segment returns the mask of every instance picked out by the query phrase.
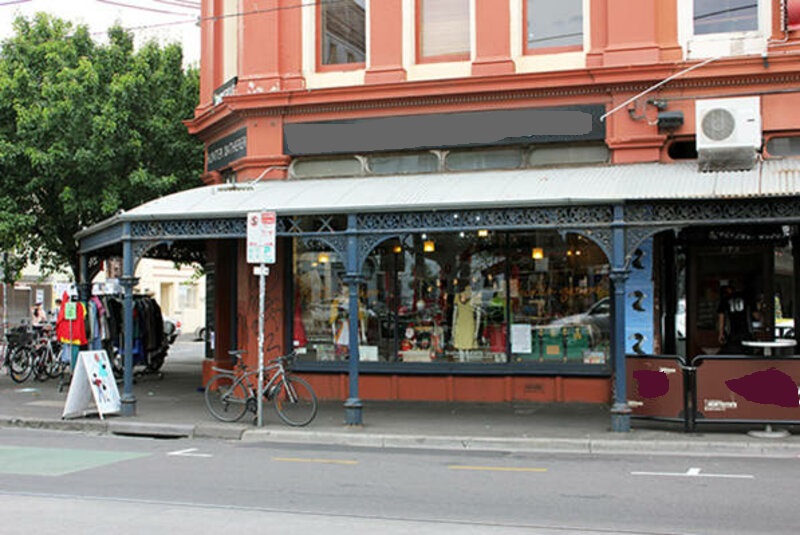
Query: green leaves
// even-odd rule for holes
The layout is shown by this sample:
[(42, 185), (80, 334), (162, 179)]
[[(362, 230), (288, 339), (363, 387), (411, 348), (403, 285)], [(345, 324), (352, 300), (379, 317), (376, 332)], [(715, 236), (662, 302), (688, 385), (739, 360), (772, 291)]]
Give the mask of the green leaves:
[(47, 267), (70, 266), (77, 280), (78, 260), (74, 233), (118, 212), (159, 196), (199, 185), (203, 161), (202, 143), (190, 137), (181, 121), (192, 116), (198, 97), (198, 72), (182, 70), (180, 46), (149, 43), (135, 52), (132, 35), (118, 26), (109, 30), (107, 44), (94, 43), (86, 27), (72, 24), (41, 13), (31, 19), (19, 18), (14, 23), (15, 35), (4, 42), (0, 54), (0, 191), (0, 251), (13, 251), (18, 257), (37, 258)]

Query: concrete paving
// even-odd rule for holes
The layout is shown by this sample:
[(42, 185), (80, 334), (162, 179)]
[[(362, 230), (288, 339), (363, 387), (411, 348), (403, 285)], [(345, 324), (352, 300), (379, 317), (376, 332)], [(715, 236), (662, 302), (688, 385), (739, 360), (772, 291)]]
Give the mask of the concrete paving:
[(630, 433), (610, 432), (609, 407), (583, 404), (507, 403), (496, 404), (364, 401), (363, 426), (346, 426), (343, 402), (322, 402), (316, 419), (306, 428), (291, 428), (282, 423), (268, 404), (264, 406), (264, 427), (255, 427), (254, 416), (248, 415), (239, 423), (225, 423), (215, 420), (205, 409), (201, 380), (200, 343), (177, 342), (163, 369), (163, 378), (148, 376), (138, 378), (134, 387), (137, 415), (129, 417), (109, 415), (102, 419), (93, 414), (67, 420), (61, 418), (67, 394), (66, 389), (60, 393), (56, 381), (16, 383), (0, 372), (0, 425), (141, 436), (206, 438), (228, 440), (337, 445), (383, 448), (412, 448), (532, 452), (663, 454), (800, 457), (800, 426), (781, 426), (790, 434), (782, 438), (761, 438), (746, 433), (761, 426), (704, 424), (693, 434), (684, 433), (682, 423), (668, 423), (634, 419)]

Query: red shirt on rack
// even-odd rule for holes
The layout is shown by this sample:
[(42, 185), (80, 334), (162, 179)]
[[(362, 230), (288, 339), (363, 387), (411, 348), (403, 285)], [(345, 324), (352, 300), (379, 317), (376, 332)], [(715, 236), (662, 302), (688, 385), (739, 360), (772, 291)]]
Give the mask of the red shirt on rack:
[(62, 299), (62, 304), (58, 312), (56, 327), (56, 333), (60, 342), (76, 345), (84, 345), (88, 343), (85, 324), (86, 309), (83, 303), (76, 301), (76, 319), (72, 320), (65, 320), (65, 308), (70, 301), (68, 293), (64, 292)]

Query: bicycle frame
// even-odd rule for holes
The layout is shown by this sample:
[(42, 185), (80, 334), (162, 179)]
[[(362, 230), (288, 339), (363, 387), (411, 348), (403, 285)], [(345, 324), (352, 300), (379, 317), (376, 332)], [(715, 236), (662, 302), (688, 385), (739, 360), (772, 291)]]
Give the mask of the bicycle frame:
[[(246, 390), (248, 395), (248, 399), (256, 399), (257, 392), (253, 385), (254, 381), (250, 380), (251, 377), (258, 377), (259, 370), (248, 370), (245, 364), (242, 362), (236, 367), (239, 369), (227, 369), (212, 367), (214, 371), (221, 375), (229, 376), (234, 381), (233, 388), (241, 384)], [(278, 379), (285, 377), (286, 371), (280, 358), (276, 361), (263, 367), (263, 372), (268, 378), (263, 388), (264, 392), (269, 400), (271, 396), (270, 389), (277, 384)], [(273, 369), (278, 371), (273, 373)]]

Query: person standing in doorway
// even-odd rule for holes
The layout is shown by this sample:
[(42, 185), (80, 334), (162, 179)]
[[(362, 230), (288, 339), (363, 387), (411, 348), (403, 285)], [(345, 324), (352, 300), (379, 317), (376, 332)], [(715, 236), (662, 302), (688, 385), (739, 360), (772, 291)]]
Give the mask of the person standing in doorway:
[(740, 354), (744, 352), (742, 341), (752, 339), (751, 307), (747, 301), (744, 294), (732, 284), (727, 284), (722, 287), (720, 299), (717, 310), (718, 319), (717, 324), (718, 340), (722, 347), (721, 354)]

